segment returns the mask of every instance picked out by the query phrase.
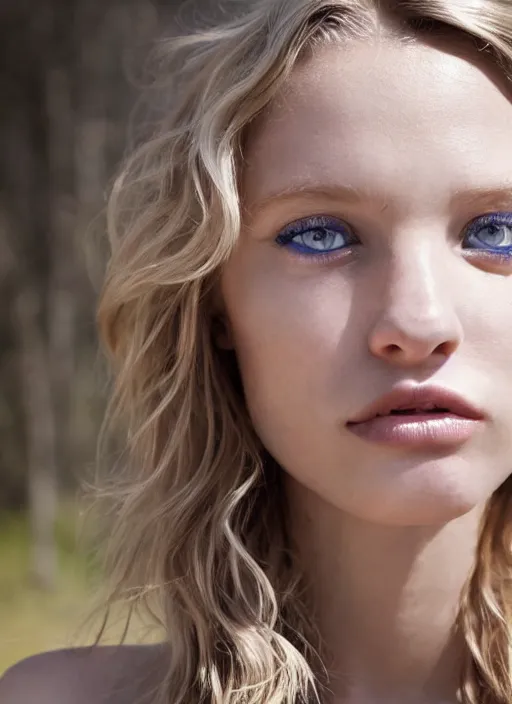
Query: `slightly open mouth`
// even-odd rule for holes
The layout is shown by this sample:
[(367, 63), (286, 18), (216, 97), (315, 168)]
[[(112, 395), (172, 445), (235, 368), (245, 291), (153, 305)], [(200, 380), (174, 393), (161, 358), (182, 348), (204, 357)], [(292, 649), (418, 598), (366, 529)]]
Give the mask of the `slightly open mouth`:
[[(442, 414), (451, 413), (450, 409), (446, 408), (420, 409), (413, 408), (408, 409), (394, 409), (390, 411), (388, 415), (403, 415), (426, 414), (433, 414), (437, 413)], [(382, 417), (380, 414), (376, 417)]]
[(415, 420), (419, 423), (424, 422), (425, 428), (431, 428), (443, 425), (443, 423), (428, 423), (437, 419), (441, 421), (470, 420), (483, 420), (485, 415), (455, 393), (439, 387), (416, 386), (411, 388), (401, 390), (397, 388), (368, 406), (348, 422), (349, 425), (363, 425), (372, 421), (394, 418), (398, 420), (403, 417), (404, 424), (379, 422), (379, 426), (395, 428), (402, 425), (408, 425), (407, 420), (413, 425)]

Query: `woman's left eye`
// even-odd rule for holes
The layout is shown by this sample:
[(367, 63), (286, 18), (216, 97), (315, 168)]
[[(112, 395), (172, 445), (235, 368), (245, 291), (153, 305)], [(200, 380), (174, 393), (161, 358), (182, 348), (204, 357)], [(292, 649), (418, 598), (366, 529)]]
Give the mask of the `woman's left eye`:
[(500, 254), (507, 253), (512, 253), (512, 212), (503, 212), (501, 213), (491, 213), (478, 218), (471, 223), (466, 231), (464, 239), (464, 248), (474, 250), (484, 250)]
[(284, 247), (289, 247), (304, 255), (325, 255), (345, 248), (358, 241), (348, 226), (341, 221), (331, 217), (321, 216), (315, 216), (292, 224), (285, 228), (276, 238), (276, 243)]

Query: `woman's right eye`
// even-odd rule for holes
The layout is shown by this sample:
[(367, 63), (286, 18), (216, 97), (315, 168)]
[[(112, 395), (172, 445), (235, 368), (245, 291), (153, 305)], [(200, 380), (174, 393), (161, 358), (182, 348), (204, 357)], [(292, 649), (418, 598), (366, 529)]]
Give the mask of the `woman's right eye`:
[(276, 238), (276, 242), (281, 246), (290, 248), (303, 255), (327, 255), (345, 249), (359, 241), (350, 228), (340, 220), (327, 216), (313, 216), (293, 223), (285, 228)]

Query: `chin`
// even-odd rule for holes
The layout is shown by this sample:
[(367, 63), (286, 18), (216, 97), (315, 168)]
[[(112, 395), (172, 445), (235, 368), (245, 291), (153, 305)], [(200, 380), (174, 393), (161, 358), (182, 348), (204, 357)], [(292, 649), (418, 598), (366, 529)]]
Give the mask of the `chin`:
[(375, 522), (387, 525), (402, 526), (442, 525), (459, 518), (473, 511), (484, 503), (488, 497), (477, 491), (471, 491), (471, 486), (433, 486), (431, 482), (425, 488), (417, 487), (398, 492), (394, 495), (389, 492), (386, 496), (382, 496), (378, 502), (370, 503), (363, 507), (360, 517)]
[(369, 512), (359, 517), (381, 525), (394, 526), (442, 526), (471, 512), (477, 508), (478, 504), (470, 501), (464, 501), (461, 496), (453, 499), (446, 497), (432, 501), (426, 501), (420, 497), (417, 501), (411, 500), (407, 505), (393, 506), (391, 510), (375, 512), (372, 516)]
[[(399, 463), (383, 465), (375, 473), (375, 465), (366, 467), (349, 492), (340, 486), (337, 491), (325, 491), (324, 498), (332, 504), (335, 495), (337, 508), (364, 520), (385, 525), (402, 526), (442, 525), (461, 517), (484, 505), (497, 487), (490, 483), (488, 463), (475, 463), (453, 455), (449, 457), (425, 458), (420, 462), (405, 458)], [(351, 497), (350, 506), (346, 501), (347, 496)]]

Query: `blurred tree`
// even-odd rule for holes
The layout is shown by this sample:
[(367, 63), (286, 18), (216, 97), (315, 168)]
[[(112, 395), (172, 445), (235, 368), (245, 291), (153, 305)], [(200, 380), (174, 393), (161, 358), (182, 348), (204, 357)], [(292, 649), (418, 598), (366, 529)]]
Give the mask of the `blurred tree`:
[(100, 0), (3, 0), (0, 9), (0, 40), (3, 56), (0, 66), (1, 109), (0, 114), (0, 354), (0, 505), (19, 506), (29, 502), (33, 539), (33, 574), (40, 586), (51, 587), (55, 578), (55, 556), (53, 534), (58, 485), (71, 488), (86, 463), (92, 461), (103, 399), (97, 373), (94, 327), (94, 297), (81, 244), (87, 226), (101, 208), (107, 181), (122, 152), (127, 118), (135, 95), (126, 78), (126, 62), (157, 33), (159, 14), (148, 1)]
[(2, 0), (0, 7), (0, 87), (2, 98), (0, 113), (0, 383), (0, 507), (29, 507), (33, 539), (32, 571), (37, 583), (49, 589), (55, 581), (55, 554), (53, 534), (58, 489), (72, 489), (85, 466), (93, 461), (104, 399), (98, 367), (94, 322), (95, 294), (89, 273), (101, 273), (104, 264), (100, 249), (89, 248), (89, 259), (82, 245), (91, 222), (101, 210), (108, 181), (124, 149), (128, 119), (138, 90), (126, 79), (139, 73), (149, 43), (179, 14), (178, 25), (186, 27), (203, 20), (206, 13), (220, 18), (228, 5), (243, 10), (242, 0), (154, 0), (29, 0)]

